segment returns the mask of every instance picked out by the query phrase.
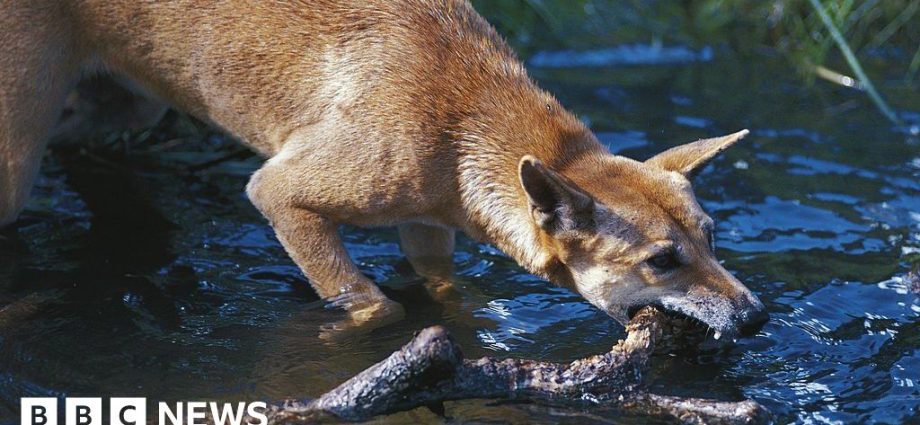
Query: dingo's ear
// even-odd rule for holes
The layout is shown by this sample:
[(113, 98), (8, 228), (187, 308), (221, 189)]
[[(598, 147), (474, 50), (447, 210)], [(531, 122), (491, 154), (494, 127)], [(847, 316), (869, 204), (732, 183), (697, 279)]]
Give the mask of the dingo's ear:
[(669, 171), (679, 172), (688, 178), (692, 177), (717, 155), (743, 138), (748, 134), (749, 130), (743, 130), (732, 134), (715, 138), (705, 139), (671, 148), (647, 160), (646, 164), (653, 165)]
[(572, 230), (593, 214), (594, 208), (594, 202), (593, 198), (564, 177), (548, 168), (539, 160), (527, 154), (522, 158), (519, 165), (519, 176), (522, 187), (527, 196), (532, 217), (538, 226), (548, 231)]

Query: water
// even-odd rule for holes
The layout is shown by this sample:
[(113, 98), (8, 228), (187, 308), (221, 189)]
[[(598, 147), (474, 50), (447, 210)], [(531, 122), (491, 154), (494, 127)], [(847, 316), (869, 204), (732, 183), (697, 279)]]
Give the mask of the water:
[[(621, 327), (573, 294), (527, 274), (494, 248), (461, 237), (456, 256), (460, 305), (449, 309), (431, 301), (399, 252), (394, 230), (343, 228), (348, 248), (364, 272), (378, 280), (387, 294), (407, 307), (405, 321), (353, 339), (328, 344), (317, 337), (319, 325), (344, 317), (342, 312), (324, 309), (243, 193), (247, 174), (259, 165), (257, 159), (234, 160), (190, 174), (185, 168), (220, 155), (234, 146), (216, 136), (159, 149), (137, 142), (128, 154), (115, 149), (91, 149), (89, 155), (61, 147), (48, 157), (33, 199), (18, 226), (0, 237), (0, 301), (7, 306), (0, 314), (0, 420), (16, 421), (19, 397), (43, 395), (144, 396), (154, 400), (210, 399), (233, 400), (315, 396), (386, 356), (426, 325), (445, 324), (470, 355), (510, 356), (565, 361), (604, 351), (623, 335)], [(881, 81), (907, 124), (890, 125), (860, 93), (823, 85), (806, 87), (782, 60), (765, 57), (740, 59), (716, 50), (710, 59), (681, 64), (581, 69), (568, 67), (532, 68), (536, 78), (583, 118), (615, 152), (642, 159), (677, 143), (749, 128), (752, 134), (694, 180), (700, 202), (718, 223), (719, 256), (766, 304), (773, 318), (760, 334), (720, 353), (687, 353), (655, 359), (652, 387), (662, 393), (734, 400), (750, 397), (772, 409), (780, 423), (920, 422), (920, 301), (904, 277), (920, 252), (920, 145), (913, 126), (920, 124), (920, 96), (909, 90), (894, 90), (895, 78)], [(606, 411), (577, 411), (481, 401), (448, 403), (447, 414), (461, 422), (645, 423)], [(434, 414), (422, 409), (378, 419), (382, 423), (440, 423)]]

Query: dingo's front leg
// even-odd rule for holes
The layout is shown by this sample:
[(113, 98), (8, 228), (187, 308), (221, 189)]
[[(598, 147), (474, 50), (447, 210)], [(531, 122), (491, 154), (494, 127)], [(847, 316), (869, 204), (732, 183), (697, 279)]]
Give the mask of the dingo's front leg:
[(453, 271), (453, 256), (455, 244), (455, 230), (442, 227), (416, 223), (407, 223), (397, 226), (400, 239), (400, 246), (413, 268), (419, 275), (427, 277), (450, 277)]
[(443, 303), (449, 301), (457, 295), (452, 283), (453, 271), (453, 256), (455, 245), (455, 230), (442, 227), (416, 223), (407, 223), (398, 226), (401, 249), (416, 272), (427, 279), (425, 286), (431, 296), (436, 300)]
[(362, 326), (379, 327), (399, 320), (405, 315), (402, 306), (386, 297), (373, 282), (362, 274), (348, 255), (338, 233), (337, 223), (298, 204), (290, 193), (286, 193), (284, 189), (300, 186), (290, 184), (285, 175), (283, 167), (269, 163), (253, 175), (247, 187), (247, 194), (255, 205), (270, 222), (284, 248), (307, 277), (318, 294), (332, 306), (341, 307), (348, 311), (350, 319), (329, 325), (322, 335), (327, 338)]

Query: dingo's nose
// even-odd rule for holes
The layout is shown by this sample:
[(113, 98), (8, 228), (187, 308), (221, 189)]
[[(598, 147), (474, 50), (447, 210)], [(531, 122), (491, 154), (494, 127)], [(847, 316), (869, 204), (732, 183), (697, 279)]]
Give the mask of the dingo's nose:
[(741, 320), (739, 331), (742, 336), (752, 336), (759, 332), (769, 319), (769, 315), (762, 306), (761, 308), (750, 308), (743, 311), (740, 316)]

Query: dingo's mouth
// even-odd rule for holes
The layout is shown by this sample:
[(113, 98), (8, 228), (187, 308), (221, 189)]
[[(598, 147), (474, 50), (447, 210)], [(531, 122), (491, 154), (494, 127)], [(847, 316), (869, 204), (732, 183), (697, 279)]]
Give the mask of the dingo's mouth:
[(627, 311), (628, 316), (631, 320), (638, 311), (647, 306), (653, 307), (665, 314), (668, 318), (667, 338), (674, 339), (672, 344), (674, 348), (681, 346), (685, 347), (714, 348), (728, 344), (734, 340), (735, 334), (728, 335), (726, 331), (717, 329), (704, 321), (676, 309), (667, 307), (659, 302), (633, 305)]

